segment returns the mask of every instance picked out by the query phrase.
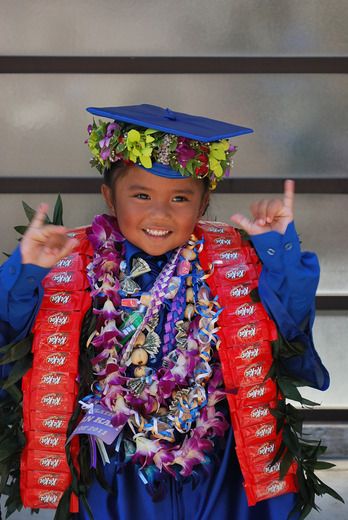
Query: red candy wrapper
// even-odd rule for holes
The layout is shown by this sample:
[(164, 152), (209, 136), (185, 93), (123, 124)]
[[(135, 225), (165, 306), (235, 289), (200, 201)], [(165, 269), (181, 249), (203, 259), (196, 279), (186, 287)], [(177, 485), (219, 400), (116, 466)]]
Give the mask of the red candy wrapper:
[(226, 346), (229, 346), (245, 344), (251, 344), (261, 340), (267, 340), (272, 341), (278, 338), (277, 330), (274, 324), (271, 320), (262, 320), (255, 322), (249, 323), (245, 325), (239, 324), (230, 325), (222, 328), (218, 335), (224, 340)]
[(56, 391), (62, 389), (71, 389), (73, 392), (75, 388), (75, 383), (76, 379), (74, 374), (70, 373), (56, 372), (57, 371), (47, 372), (47, 371), (35, 368), (33, 369), (31, 382), (32, 388), (40, 387), (44, 387), (48, 391)]
[(270, 410), (276, 407), (276, 400), (270, 403), (247, 407), (239, 409), (234, 407), (235, 401), (232, 400), (230, 409), (234, 412), (238, 412), (238, 414), (234, 413), (232, 414), (235, 419), (235, 425), (240, 429), (253, 425), (267, 421), (273, 417)]
[[(276, 419), (273, 417), (267, 420), (267, 421), (249, 426), (241, 429), (234, 428), (236, 443), (239, 447), (244, 446), (248, 446), (254, 443), (258, 443), (276, 439), (277, 434), (276, 429)], [(234, 414), (231, 414), (232, 421), (234, 422)]]
[(56, 433), (38, 432), (29, 431), (27, 434), (27, 450), (41, 450), (52, 451), (50, 452), (65, 454), (65, 450), (66, 436), (65, 434)]
[(273, 380), (267, 379), (266, 381), (258, 385), (254, 385), (250, 387), (243, 387), (239, 388), (237, 392), (233, 394), (228, 392), (227, 396), (228, 400), (233, 400), (233, 404), (231, 403), (234, 409), (247, 407), (250, 406), (254, 406), (258, 404), (268, 403), (273, 400), (276, 395), (277, 390), (276, 385)]
[(42, 471), (56, 472), (56, 471), (65, 473), (65, 472), (69, 473), (69, 467), (67, 463), (65, 452), (63, 453), (53, 453), (42, 450), (26, 450), (24, 456), (21, 461), (21, 465), (25, 471), (27, 469)]
[(208, 250), (206, 252), (206, 258), (209, 263), (215, 262), (217, 266), (237, 266), (241, 264), (251, 263), (255, 263), (258, 261), (258, 257), (253, 249), (246, 247), (242, 247), (238, 248), (224, 248), (220, 250), (216, 251)]
[(250, 294), (252, 291), (258, 287), (258, 282), (255, 280), (248, 282), (244, 282), (232, 286), (228, 285), (221, 286), (219, 289), (219, 303), (224, 307), (230, 307), (228, 306), (235, 303), (240, 304), (244, 302), (252, 302)]
[(223, 377), (232, 383), (232, 387), (251, 387), (249, 386), (263, 383), (268, 372), (273, 362), (271, 358), (246, 365), (244, 363), (238, 364), (233, 360), (232, 356), (228, 356), (228, 351), (221, 351), (220, 358), (223, 362)]
[(72, 253), (72, 254), (63, 258), (57, 262), (53, 268), (55, 272), (59, 270), (66, 271), (66, 270), (71, 271), (69, 270), (78, 271), (84, 271), (85, 267), (90, 263), (91, 259), (89, 256), (78, 254), (80, 253)]
[(70, 414), (54, 414), (46, 412), (36, 411), (36, 413), (32, 413), (30, 417), (30, 430), (40, 431), (45, 432), (56, 432), (64, 434), (66, 433), (71, 416)]
[(85, 312), (89, 307), (91, 302), (91, 298), (88, 292), (83, 293), (79, 292), (55, 291), (46, 291), (44, 295), (42, 303), (40, 308), (44, 310), (51, 310), (74, 311), (78, 311), (82, 310)]
[(79, 332), (83, 316), (82, 312), (66, 311), (40, 310), (37, 317), (33, 330), (35, 332), (40, 331), (41, 328), (46, 332), (50, 331), (55, 332)]
[(41, 367), (40, 369), (48, 372), (57, 371), (76, 374), (78, 365), (78, 357), (76, 356), (76, 352), (60, 352), (37, 351), (36, 354), (35, 366)]
[(261, 265), (245, 264), (241, 264), (237, 266), (227, 266), (223, 267), (215, 266), (214, 277), (212, 282), (215, 287), (226, 286), (231, 286), (238, 285), (244, 282), (250, 282), (258, 280), (259, 275), (261, 271)]
[(69, 392), (63, 391), (55, 391), (53, 392), (43, 387), (39, 387), (32, 390), (30, 401), (30, 410), (34, 412), (38, 411), (59, 414), (63, 413), (68, 414), (72, 413), (75, 403), (75, 397), (76, 395), (74, 391)]
[(82, 272), (76, 271), (60, 271), (62, 270), (55, 271), (53, 268), (43, 280), (42, 284), (45, 289), (52, 289), (56, 291), (72, 291), (83, 290), (89, 287), (89, 283), (85, 276)]
[(52, 331), (48, 332), (38, 331), (34, 334), (33, 347), (33, 352), (45, 350), (46, 351), (53, 352), (66, 351), (79, 353), (79, 331), (67, 332), (54, 332)]
[(237, 304), (230, 305), (220, 313), (219, 318), (219, 326), (227, 326), (231, 323), (239, 322), (241, 323), (245, 322), (249, 320), (258, 321), (268, 319), (268, 316), (262, 304), (261, 303), (246, 302)]
[(37, 471), (33, 470), (33, 471), (27, 470), (27, 476), (26, 481), (27, 489), (32, 489), (34, 488), (42, 490), (53, 489), (59, 491), (63, 491), (70, 485), (71, 481), (71, 477), (70, 473), (55, 472), (43, 471), (45, 470)]
[(253, 506), (259, 501), (271, 498), (287, 493), (296, 493), (298, 490), (298, 486), (296, 476), (293, 474), (287, 474), (283, 480), (279, 480), (275, 479), (269, 482), (261, 482), (254, 484), (249, 482), (244, 484), (245, 489), (248, 503), (249, 506)]
[(58, 507), (59, 502), (63, 495), (63, 491), (46, 490), (36, 489), (26, 489), (21, 487), (21, 496), (24, 507), (29, 507), (33, 509), (54, 509)]

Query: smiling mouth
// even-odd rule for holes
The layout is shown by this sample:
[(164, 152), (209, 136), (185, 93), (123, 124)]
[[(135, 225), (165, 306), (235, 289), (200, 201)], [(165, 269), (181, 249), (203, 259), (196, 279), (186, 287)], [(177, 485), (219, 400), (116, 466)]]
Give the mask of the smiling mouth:
[(164, 238), (168, 236), (172, 232), (168, 230), (162, 230), (156, 229), (146, 228), (142, 231), (144, 231), (146, 235), (157, 238)]

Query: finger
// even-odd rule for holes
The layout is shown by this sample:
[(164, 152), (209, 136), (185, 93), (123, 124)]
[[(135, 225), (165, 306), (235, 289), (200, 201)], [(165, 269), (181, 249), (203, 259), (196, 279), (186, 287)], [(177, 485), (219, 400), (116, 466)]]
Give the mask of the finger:
[(253, 223), (245, 216), (241, 214), (237, 213), (230, 217), (230, 220), (236, 224), (239, 227), (248, 233), (252, 232), (252, 227)]
[(252, 214), (255, 222), (256, 223), (261, 226), (266, 224), (267, 208), (269, 202), (267, 199), (263, 199), (253, 203), (250, 208)]
[(266, 222), (269, 224), (273, 222), (276, 218), (282, 216), (283, 204), (283, 202), (279, 199), (273, 199), (269, 201), (269, 202), (266, 209)]
[(29, 227), (32, 228), (41, 228), (43, 225), (45, 221), (48, 209), (48, 204), (44, 203), (41, 203), (38, 207)]
[(295, 193), (295, 181), (288, 179), (284, 182), (284, 192), (283, 203), (285, 207), (289, 209), (293, 212), (294, 201)]

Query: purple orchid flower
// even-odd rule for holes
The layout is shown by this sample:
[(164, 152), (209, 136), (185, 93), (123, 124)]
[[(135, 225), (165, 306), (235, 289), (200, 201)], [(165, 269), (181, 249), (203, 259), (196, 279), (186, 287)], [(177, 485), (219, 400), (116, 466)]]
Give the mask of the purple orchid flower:
[(115, 130), (120, 128), (120, 125), (119, 125), (115, 122), (111, 123), (109, 123), (107, 127), (106, 137), (107, 137), (111, 138), (113, 135), (115, 131)]
[(195, 157), (196, 153), (189, 145), (189, 141), (185, 139), (181, 139), (176, 149), (177, 158), (180, 165), (184, 168), (186, 167), (187, 162)]

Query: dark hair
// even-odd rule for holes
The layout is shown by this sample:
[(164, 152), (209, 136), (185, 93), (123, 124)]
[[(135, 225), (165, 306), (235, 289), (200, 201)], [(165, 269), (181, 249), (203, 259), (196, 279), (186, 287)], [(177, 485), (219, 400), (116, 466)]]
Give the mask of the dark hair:
[[(122, 177), (127, 171), (128, 167), (134, 165), (124, 162), (122, 159), (112, 164), (111, 168), (104, 170), (103, 175), (104, 182), (109, 188), (113, 188), (116, 177)], [(205, 177), (201, 180), (203, 184), (203, 195), (209, 192), (210, 181), (208, 177)]]
[(121, 176), (126, 173), (129, 166), (130, 165), (121, 160), (119, 160), (118, 162), (112, 163), (111, 168), (107, 169), (104, 170), (103, 174), (103, 178), (104, 182), (109, 188), (113, 188), (114, 183), (116, 176)]

